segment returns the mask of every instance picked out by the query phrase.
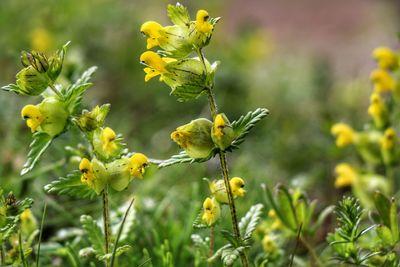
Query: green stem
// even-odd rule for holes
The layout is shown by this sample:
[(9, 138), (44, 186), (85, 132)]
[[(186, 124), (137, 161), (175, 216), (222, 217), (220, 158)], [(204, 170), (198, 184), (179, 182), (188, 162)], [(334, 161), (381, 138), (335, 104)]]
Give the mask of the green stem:
[[(104, 224), (105, 240), (105, 251), (107, 255), (109, 252), (110, 245), (111, 239), (111, 231), (110, 220), (109, 209), (108, 190), (108, 186), (107, 184), (103, 191), (102, 195), (103, 203), (103, 220)], [(105, 261), (106, 267), (110, 266), (109, 265), (109, 263), (107, 259), (105, 259)]]
[(58, 91), (54, 85), (55, 84), (49, 83), (49, 86), (52, 91), (61, 99), (63, 99), (63, 98), (62, 94)]
[(44, 221), (46, 213), (47, 207), (47, 202), (45, 202), (42, 215), (40, 229), (39, 238), (38, 242), (37, 255), (36, 266), (39, 267), (40, 259), (40, 252), (42, 236), (44, 225)]
[[(220, 166), (224, 180), (225, 187), (227, 192), (228, 200), (228, 204), (230, 208), (231, 218), (233, 228), (233, 232), (235, 237), (237, 241), (240, 241), (240, 233), (237, 218), (235, 205), (232, 192), (230, 187), (229, 180), (229, 173), (226, 159), (225, 152), (219, 150), (219, 156)], [(207, 91), (209, 106), (211, 114), (214, 119), (218, 112), (217, 103), (216, 105), (215, 97), (212, 90), (213, 86), (205, 88)], [(240, 257), (242, 265), (246, 267), (249, 266), (247, 256), (244, 252), (240, 252)], [(204, 70), (207, 74), (206, 64), (205, 63), (204, 56), (202, 53), (201, 49), (198, 49), (197, 52), (200, 59), (203, 64)]]
[[(212, 257), (214, 253), (214, 245), (215, 233), (215, 229), (213, 224), (210, 228), (210, 240), (209, 253), (209, 257)], [(208, 262), (208, 267), (212, 267), (212, 262)]]
[(24, 267), (28, 267), (28, 266), (25, 259), (22, 243), (22, 235), (20, 230), (18, 234), (19, 244), (20, 258), (22, 262)]
[(307, 249), (308, 250), (313, 261), (313, 265), (311, 266), (316, 266), (321, 267), (323, 266), (318, 256), (315, 251), (305, 238), (302, 236), (300, 236), (300, 240)]
[(5, 248), (3, 244), (1, 242), (0, 247), (0, 266), (1, 266), (5, 265)]

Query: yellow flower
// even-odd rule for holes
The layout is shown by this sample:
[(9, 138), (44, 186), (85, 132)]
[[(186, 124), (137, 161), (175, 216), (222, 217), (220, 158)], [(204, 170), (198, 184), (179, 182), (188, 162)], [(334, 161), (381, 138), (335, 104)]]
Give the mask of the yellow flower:
[(203, 203), (203, 214), (202, 219), (206, 224), (210, 226), (215, 223), (218, 219), (220, 215), (220, 207), (218, 202), (213, 198), (206, 198), (206, 199)]
[(338, 123), (334, 125), (333, 125), (331, 129), (331, 134), (335, 136), (336, 136), (336, 145), (339, 147), (343, 147), (348, 145), (354, 143), (356, 135), (354, 131), (351, 127), (346, 124), (342, 123)]
[(213, 25), (208, 21), (209, 17), (209, 15), (207, 11), (205, 10), (198, 10), (196, 16), (196, 29), (200, 32), (207, 34), (211, 33), (213, 29)]
[(110, 155), (111, 154), (118, 148), (117, 144), (115, 143), (116, 135), (115, 133), (111, 128), (107, 127), (103, 129), (100, 135), (100, 138), (102, 143), (102, 147), (103, 151)]
[(27, 221), (32, 219), (33, 215), (31, 211), (31, 209), (25, 209), (20, 215), (21, 222), (22, 221)]
[(372, 70), (370, 77), (374, 84), (374, 90), (376, 93), (380, 93), (389, 92), (395, 89), (396, 85), (396, 82), (392, 76), (386, 71), (382, 69), (377, 69), (373, 71)]
[(41, 125), (44, 119), (44, 117), (37, 106), (33, 105), (25, 105), (21, 111), (21, 117), (24, 119), (26, 119), (26, 123), (29, 128), (30, 128), (32, 133), (37, 131), (39, 126)]
[(277, 251), (277, 247), (275, 243), (273, 238), (268, 234), (266, 234), (262, 240), (262, 244), (263, 248), (266, 253), (272, 254)]
[(81, 178), (81, 182), (88, 185), (88, 186), (93, 188), (95, 186), (94, 184), (94, 180), (96, 179), (92, 166), (91, 162), (86, 158), (83, 158), (80, 163), (79, 168), (80, 172), (82, 173)]
[(156, 46), (159, 46), (159, 41), (158, 39), (162, 37), (160, 30), (164, 27), (158, 23), (154, 21), (148, 21), (143, 24), (142, 25), (140, 30), (141, 32), (142, 33), (148, 37), (147, 42), (147, 49), (150, 49)]
[(223, 134), (223, 130), (225, 126), (225, 121), (222, 115), (223, 114), (218, 114), (215, 118), (213, 128), (215, 137), (220, 138), (218, 139), (222, 138)]
[[(227, 204), (228, 203), (229, 203), (225, 185), (224, 180), (216, 180), (218, 181), (213, 181), (209, 184), (209, 188), (212, 194), (218, 202)], [(244, 188), (245, 184), (244, 180), (242, 178), (238, 177), (233, 177), (229, 182), (233, 197), (235, 198), (244, 196), (246, 192)]]
[(374, 59), (377, 60), (377, 61), (379, 68), (384, 69), (393, 69), (397, 67), (398, 63), (398, 59), (396, 54), (390, 48), (386, 47), (379, 47), (375, 49), (374, 49), (372, 54)]
[(384, 112), (385, 108), (384, 102), (378, 93), (372, 93), (372, 95), (370, 97), (370, 105), (368, 109), (368, 114), (372, 116), (373, 117), (378, 117)]
[(135, 153), (130, 159), (130, 174), (135, 177), (142, 178), (145, 171), (145, 169), (148, 165), (149, 163), (148, 159), (144, 154), (140, 153)]
[(382, 149), (387, 150), (389, 150), (393, 148), (396, 142), (397, 136), (396, 137), (396, 132), (393, 128), (389, 128), (385, 130), (384, 135), (380, 141), (381, 141), (381, 145)]
[(167, 64), (177, 60), (170, 58), (163, 58), (158, 54), (152, 51), (147, 51), (143, 53), (142, 53), (140, 57), (140, 62), (145, 65), (147, 66), (144, 70), (146, 74), (145, 76), (145, 80), (146, 82), (155, 77), (159, 75), (161, 75), (160, 80), (162, 80), (162, 74), (167, 73), (166, 66)]
[(353, 185), (354, 183), (357, 179), (357, 173), (349, 164), (345, 163), (339, 163), (335, 168), (336, 179), (335, 182), (335, 187), (338, 188), (349, 186)]
[(277, 215), (274, 209), (270, 209), (268, 213), (268, 217), (270, 217), (273, 221), (272, 226), (271, 224), (271, 229), (274, 230), (280, 229), (282, 225), (282, 223), (278, 216)]
[(47, 50), (51, 47), (52, 42), (52, 38), (48, 31), (46, 29), (42, 28), (37, 28), (32, 32), (31, 37), (32, 35), (31, 41), (31, 45), (33, 50), (43, 52)]

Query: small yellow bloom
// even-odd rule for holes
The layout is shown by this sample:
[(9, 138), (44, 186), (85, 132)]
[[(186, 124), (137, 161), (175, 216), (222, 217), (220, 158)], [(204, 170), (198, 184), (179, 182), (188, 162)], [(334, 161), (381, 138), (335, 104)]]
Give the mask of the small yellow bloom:
[(91, 162), (86, 158), (83, 158), (80, 163), (79, 168), (80, 172), (82, 173), (81, 178), (81, 182), (88, 185), (88, 186), (92, 188), (95, 186), (94, 181), (96, 179)]
[(389, 128), (385, 130), (384, 135), (380, 141), (381, 141), (381, 145), (382, 149), (387, 150), (388, 150), (392, 149), (395, 145), (397, 137), (396, 135), (396, 131), (392, 128)]
[(115, 142), (116, 136), (116, 134), (111, 128), (107, 127), (103, 129), (100, 135), (100, 137), (102, 144), (103, 151), (110, 155), (111, 154), (116, 150), (118, 146), (117, 145)]
[(143, 175), (145, 171), (145, 169), (149, 164), (148, 158), (143, 154), (141, 153), (135, 153), (130, 159), (130, 172), (132, 176), (140, 178), (143, 178)]
[(206, 199), (203, 203), (203, 214), (202, 219), (206, 224), (210, 226), (215, 223), (218, 219), (220, 215), (220, 207), (218, 202), (213, 198), (206, 198)]
[(270, 209), (268, 213), (268, 217), (270, 217), (273, 221), (272, 226), (271, 224), (271, 229), (274, 230), (280, 229), (282, 225), (282, 223), (278, 216), (277, 215), (274, 209)]
[(372, 70), (370, 77), (374, 84), (374, 90), (376, 93), (380, 93), (389, 92), (395, 89), (396, 85), (396, 82), (394, 78), (386, 71), (382, 69), (377, 69), (373, 71)]
[(338, 123), (334, 125), (333, 125), (331, 129), (331, 134), (335, 136), (336, 136), (336, 145), (339, 147), (343, 147), (348, 145), (354, 143), (356, 134), (352, 128), (346, 124), (342, 123)]
[(147, 42), (147, 49), (150, 49), (156, 46), (159, 46), (159, 41), (158, 39), (162, 37), (160, 30), (163, 28), (160, 24), (154, 21), (149, 21), (142, 24), (140, 31), (142, 33), (148, 37)]
[(209, 17), (209, 15), (207, 11), (203, 10), (198, 10), (198, 11), (196, 15), (196, 27), (198, 31), (206, 34), (211, 33), (213, 29), (213, 25), (208, 21)]
[(345, 163), (339, 163), (335, 168), (336, 179), (335, 182), (335, 187), (338, 188), (349, 186), (353, 185), (355, 181), (356, 181), (358, 176), (357, 173), (349, 164)]
[[(220, 179), (222, 180), (213, 181), (209, 184), (209, 188), (212, 194), (218, 202), (227, 204), (228, 203), (229, 203), (225, 185), (224, 180)], [(238, 177), (233, 177), (229, 182), (233, 197), (235, 198), (244, 196), (246, 192), (244, 188), (245, 184), (244, 180), (242, 178)]]
[(32, 133), (37, 131), (38, 128), (42, 123), (44, 119), (44, 117), (37, 106), (33, 105), (25, 105), (21, 111), (21, 115), (23, 119), (26, 119), (26, 123), (29, 128), (31, 129)]
[(393, 69), (397, 67), (398, 63), (398, 58), (395, 52), (389, 48), (387, 47), (379, 47), (375, 49), (374, 49), (372, 54), (374, 59), (377, 60), (377, 61), (379, 68), (384, 69)]
[(277, 251), (277, 247), (275, 243), (273, 238), (268, 234), (266, 234), (262, 240), (262, 244), (263, 248), (266, 253), (272, 254)]
[(218, 139), (222, 138), (223, 134), (223, 130), (225, 126), (225, 121), (222, 115), (223, 114), (219, 114), (215, 117), (213, 126), (214, 132), (215, 137), (220, 138)]
[(33, 217), (33, 213), (32, 215), (31, 209), (25, 209), (20, 215), (21, 222), (22, 221), (27, 221), (32, 219)]
[(372, 116), (373, 117), (378, 117), (382, 115), (385, 110), (385, 106), (383, 101), (379, 94), (377, 93), (372, 93), (371, 97), (370, 98), (370, 105), (368, 109), (368, 114)]
[(140, 57), (140, 62), (145, 65), (147, 66), (144, 70), (146, 74), (145, 79), (146, 82), (156, 76), (161, 75), (160, 80), (162, 80), (162, 74), (163, 74), (167, 72), (166, 67), (167, 64), (171, 62), (176, 61), (176, 59), (168, 58), (165, 57), (163, 58), (158, 54), (152, 51), (147, 51), (143, 53), (142, 53)]

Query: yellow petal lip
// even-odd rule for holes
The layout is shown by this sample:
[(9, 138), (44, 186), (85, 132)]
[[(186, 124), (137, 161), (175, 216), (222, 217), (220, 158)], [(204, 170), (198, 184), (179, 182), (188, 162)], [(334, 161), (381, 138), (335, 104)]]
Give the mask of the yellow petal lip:
[(21, 117), (24, 119), (26, 119), (26, 123), (29, 128), (30, 128), (32, 133), (36, 132), (38, 128), (42, 123), (44, 119), (44, 117), (37, 106), (33, 105), (25, 105), (21, 111)]

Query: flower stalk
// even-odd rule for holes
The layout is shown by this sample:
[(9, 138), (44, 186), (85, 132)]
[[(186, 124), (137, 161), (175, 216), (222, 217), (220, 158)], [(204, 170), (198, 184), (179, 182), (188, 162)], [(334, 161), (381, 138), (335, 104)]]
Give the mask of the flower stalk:
[[(102, 193), (103, 205), (103, 221), (104, 225), (105, 241), (105, 253), (108, 254), (109, 252), (110, 245), (111, 239), (111, 231), (110, 220), (109, 209), (108, 190), (108, 186), (106, 186), (103, 191)], [(110, 266), (109, 265), (109, 263), (107, 259), (105, 259), (105, 261), (106, 267)]]

